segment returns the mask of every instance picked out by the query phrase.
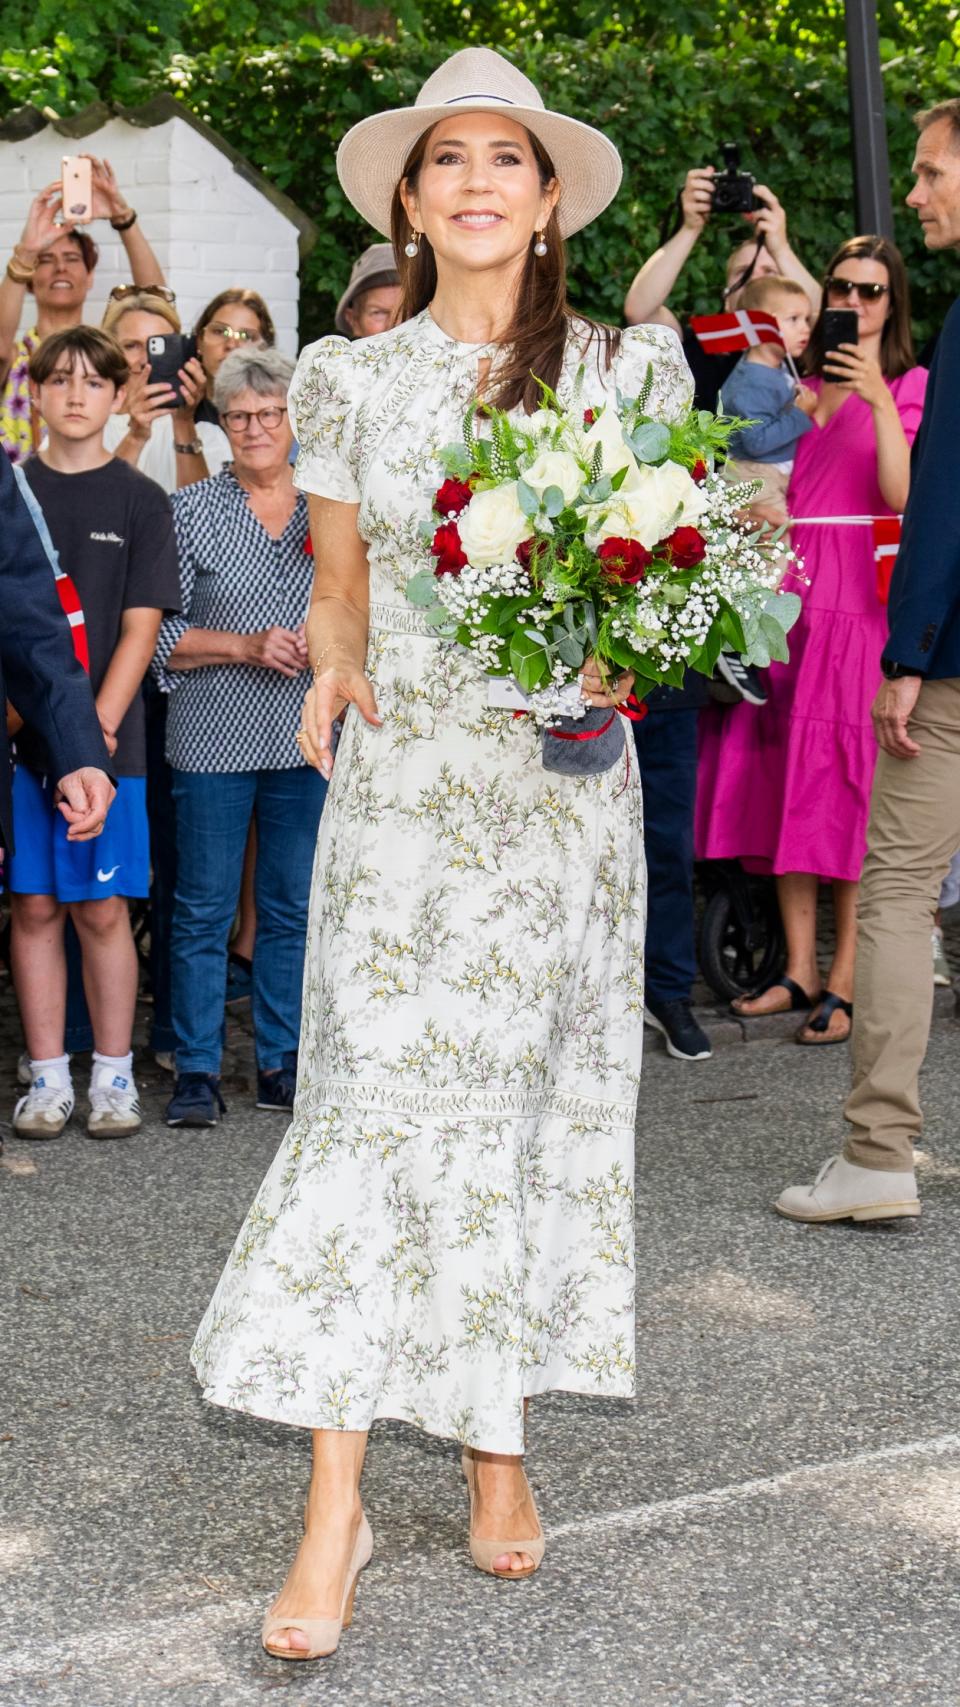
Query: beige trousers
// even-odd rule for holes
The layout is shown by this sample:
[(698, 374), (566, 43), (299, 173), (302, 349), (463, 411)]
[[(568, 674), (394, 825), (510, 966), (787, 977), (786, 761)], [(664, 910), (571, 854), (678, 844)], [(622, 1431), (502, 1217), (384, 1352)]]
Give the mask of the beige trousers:
[(844, 1111), (851, 1126), (844, 1152), (850, 1162), (877, 1170), (912, 1171), (912, 1144), (921, 1131), (918, 1079), (928, 1043), (933, 1001), (931, 930), (943, 878), (960, 842), (960, 679), (924, 681), (908, 730), (922, 750), (908, 761), (879, 754), (873, 789), (867, 854), (860, 886), (852, 1043), (854, 1084)]

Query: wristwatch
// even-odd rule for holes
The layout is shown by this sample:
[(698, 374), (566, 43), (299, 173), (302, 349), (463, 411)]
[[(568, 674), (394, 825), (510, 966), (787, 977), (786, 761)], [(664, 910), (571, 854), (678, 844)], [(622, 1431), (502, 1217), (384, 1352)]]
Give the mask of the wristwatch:
[(202, 442), (198, 438), (188, 442), (182, 442), (174, 441), (174, 448), (176, 453), (199, 456), (204, 454), (204, 447)]
[(903, 665), (886, 657), (881, 657), (881, 670), (884, 678), (889, 681), (893, 681), (908, 677), (922, 677), (924, 672), (913, 667)]

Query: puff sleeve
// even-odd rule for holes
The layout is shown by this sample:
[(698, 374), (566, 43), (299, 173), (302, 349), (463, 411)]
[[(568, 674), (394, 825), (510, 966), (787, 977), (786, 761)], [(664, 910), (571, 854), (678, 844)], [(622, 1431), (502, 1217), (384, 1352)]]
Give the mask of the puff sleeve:
[(693, 405), (694, 384), (679, 338), (670, 328), (653, 325), (639, 325), (626, 328), (621, 335), (621, 346), (613, 364), (617, 390), (625, 397), (632, 398), (640, 394), (651, 365), (653, 372), (653, 384), (647, 408), (650, 415), (666, 422), (678, 421)]
[(353, 393), (354, 366), (349, 340), (330, 335), (303, 349), (291, 385), (288, 399), (292, 425), (299, 447), (293, 483), (306, 493), (350, 504), (360, 503), (356, 437), (356, 400)]

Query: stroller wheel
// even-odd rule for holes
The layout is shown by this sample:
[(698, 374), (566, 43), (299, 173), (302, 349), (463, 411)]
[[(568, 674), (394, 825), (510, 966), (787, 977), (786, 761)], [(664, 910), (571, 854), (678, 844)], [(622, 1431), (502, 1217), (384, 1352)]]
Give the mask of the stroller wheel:
[(700, 963), (704, 978), (718, 996), (729, 1001), (771, 980), (784, 970), (786, 959), (785, 944), (775, 890), (771, 883), (758, 880), (735, 896), (731, 889), (723, 885), (717, 887), (707, 901), (702, 920), (699, 950)]

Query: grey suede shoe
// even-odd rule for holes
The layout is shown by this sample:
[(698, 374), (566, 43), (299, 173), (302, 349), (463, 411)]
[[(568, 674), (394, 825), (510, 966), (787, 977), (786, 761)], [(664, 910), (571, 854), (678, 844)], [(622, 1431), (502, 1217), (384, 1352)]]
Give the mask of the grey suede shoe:
[(613, 768), (624, 753), (625, 741), (622, 718), (611, 708), (589, 707), (581, 719), (561, 718), (542, 732), (543, 767), (559, 774), (581, 776), (597, 775)]
[(871, 1170), (851, 1163), (841, 1154), (827, 1159), (812, 1185), (787, 1188), (773, 1206), (780, 1214), (791, 1219), (812, 1223), (825, 1223), (848, 1219), (858, 1222), (920, 1216), (921, 1210), (914, 1172)]

